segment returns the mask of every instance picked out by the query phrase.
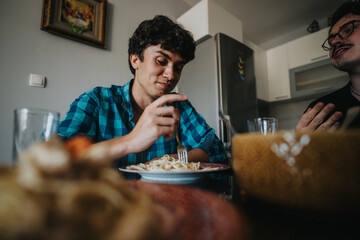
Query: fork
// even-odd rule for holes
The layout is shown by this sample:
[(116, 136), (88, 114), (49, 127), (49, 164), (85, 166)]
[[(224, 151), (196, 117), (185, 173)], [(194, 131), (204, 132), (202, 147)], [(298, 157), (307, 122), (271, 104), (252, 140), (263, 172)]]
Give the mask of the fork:
[(187, 150), (184, 145), (183, 146), (178, 135), (178, 131), (176, 131), (176, 139), (178, 144), (177, 148), (178, 158), (179, 160), (185, 163), (188, 163), (188, 157)]

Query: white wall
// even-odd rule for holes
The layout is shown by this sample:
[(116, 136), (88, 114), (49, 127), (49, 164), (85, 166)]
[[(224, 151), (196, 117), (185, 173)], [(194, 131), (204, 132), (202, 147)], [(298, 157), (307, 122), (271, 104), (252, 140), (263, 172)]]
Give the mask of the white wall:
[[(27, 107), (33, 107), (49, 109), (59, 111), (63, 118), (68, 108), (69, 104), (82, 93), (96, 86), (109, 86), (113, 84), (121, 85), (127, 82), (132, 76), (128, 67), (127, 58), (127, 46), (129, 38), (139, 23), (144, 20), (152, 17), (157, 14), (164, 14), (175, 20), (190, 7), (182, 1), (174, 0), (109, 0), (108, 23), (108, 49), (104, 50), (60, 37), (40, 30), (42, 6), (43, 0), (13, 0), (1, 2), (0, 13), (0, 107), (1, 112), (0, 123), (0, 164), (11, 164), (12, 154), (13, 114), (14, 108)], [(28, 77), (30, 73), (45, 75), (47, 79), (47, 88), (28, 87)]]

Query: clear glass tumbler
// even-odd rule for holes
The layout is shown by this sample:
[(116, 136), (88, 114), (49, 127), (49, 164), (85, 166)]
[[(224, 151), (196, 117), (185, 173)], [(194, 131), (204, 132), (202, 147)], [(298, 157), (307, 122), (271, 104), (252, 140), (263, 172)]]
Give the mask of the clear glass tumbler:
[(256, 132), (261, 133), (264, 135), (275, 133), (278, 129), (278, 122), (277, 118), (271, 117), (261, 117), (263, 118), (258, 118), (247, 120), (248, 130), (250, 133), (254, 133)]
[(51, 136), (57, 133), (58, 126), (60, 118), (60, 113), (53, 111), (46, 110), (42, 109), (26, 108), (15, 109), (14, 114), (13, 153), (13, 158), (14, 164), (24, 150), (28, 149), (31, 144), (49, 140)]

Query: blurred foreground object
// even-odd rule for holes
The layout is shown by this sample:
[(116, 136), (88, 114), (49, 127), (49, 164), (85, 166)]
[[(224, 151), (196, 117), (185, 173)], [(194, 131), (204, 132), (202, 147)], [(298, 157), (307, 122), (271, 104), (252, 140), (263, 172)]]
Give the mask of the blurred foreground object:
[(232, 154), (234, 171), (239, 185), (251, 196), (268, 202), (312, 211), (336, 213), (350, 213), (354, 214), (360, 212), (360, 150), (359, 146), (360, 140), (360, 130), (352, 131), (320, 132), (311, 133), (279, 132), (275, 134), (264, 136), (260, 134), (239, 134), (233, 137)]
[(119, 173), (111, 168), (111, 163), (107, 157), (107, 145), (94, 145), (84, 137), (77, 137), (65, 143), (56, 138), (33, 146), (20, 157), (17, 169), (0, 169), (0, 239), (70, 239), (161, 239), (157, 216), (153, 212), (151, 199), (145, 194), (132, 188), (122, 177)]

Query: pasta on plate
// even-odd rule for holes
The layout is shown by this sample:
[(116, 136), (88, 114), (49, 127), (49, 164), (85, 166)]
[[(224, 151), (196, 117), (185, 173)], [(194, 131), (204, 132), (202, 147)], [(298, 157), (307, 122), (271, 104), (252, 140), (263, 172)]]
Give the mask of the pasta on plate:
[(200, 162), (192, 162), (186, 163), (168, 155), (164, 155), (164, 156), (157, 160), (154, 160), (147, 163), (142, 163), (135, 165), (128, 166), (126, 169), (130, 170), (143, 171), (174, 171), (172, 172), (179, 171), (202, 171), (219, 169), (216, 167), (206, 167), (201, 165)]

